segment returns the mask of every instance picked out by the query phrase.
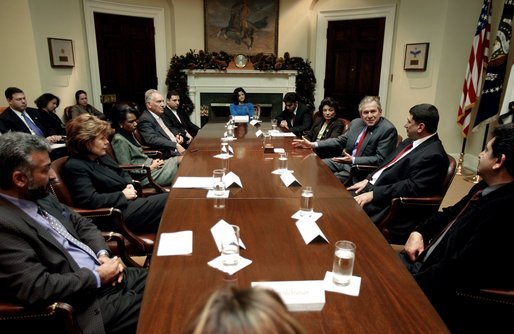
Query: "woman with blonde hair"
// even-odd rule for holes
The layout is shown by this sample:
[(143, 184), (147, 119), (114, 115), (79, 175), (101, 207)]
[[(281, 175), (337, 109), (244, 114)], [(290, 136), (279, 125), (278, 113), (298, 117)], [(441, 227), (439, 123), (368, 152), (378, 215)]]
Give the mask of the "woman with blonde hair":
[(210, 297), (205, 306), (197, 313), (185, 332), (187, 334), (234, 334), (238, 333), (259, 334), (302, 334), (306, 332), (287, 309), (280, 297), (277, 293), (271, 290), (260, 288), (252, 288), (239, 290), (233, 286), (227, 286), (215, 291)]
[(118, 166), (116, 162), (107, 153), (108, 139), (112, 133), (112, 129), (109, 123), (89, 114), (82, 114), (66, 123), (67, 137), (67, 145), (70, 156), (63, 167), (62, 176), (70, 191), (74, 201), (78, 206), (89, 209), (94, 209), (104, 207), (114, 207), (121, 210), (126, 224), (135, 232), (156, 232), (160, 221), (168, 193), (159, 194), (144, 198), (138, 198), (132, 177)]

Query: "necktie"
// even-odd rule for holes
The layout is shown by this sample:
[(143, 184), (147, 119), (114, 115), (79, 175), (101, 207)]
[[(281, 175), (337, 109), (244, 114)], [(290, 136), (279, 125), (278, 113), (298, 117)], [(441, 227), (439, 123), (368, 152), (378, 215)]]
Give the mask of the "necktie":
[(359, 138), (356, 146), (355, 153), (354, 152), (353, 156), (357, 156), (358, 153), (367, 134), (367, 127), (365, 127), (363, 132)]
[(466, 204), (452, 221), (441, 231), (437, 237), (433, 239), (434, 240), (428, 244), (425, 250), (425, 255), (423, 259), (424, 262), (434, 250), (444, 237), (457, 220), (468, 207), (472, 202), (476, 201), (480, 198), (482, 191), (481, 189), (474, 194)]
[(47, 213), (46, 211), (39, 207), (38, 212), (41, 216), (47, 220), (50, 226), (54, 229), (66, 239), (73, 244), (84, 251), (94, 259), (97, 264), (100, 264), (96, 255), (90, 247), (83, 243), (68, 232), (64, 226), (55, 218)]
[(30, 118), (26, 113), (25, 111), (23, 112), (22, 113), (22, 117), (24, 118), (25, 122), (34, 134), (40, 137), (44, 137), (44, 135), (42, 131)]
[(382, 170), (392, 165), (393, 164), (403, 156), (408, 151), (413, 147), (413, 144), (411, 142), (410, 144), (403, 148), (396, 156), (380, 169), (381, 170)]
[(174, 134), (169, 129), (165, 124), (162, 119), (161, 117), (157, 117), (157, 121), (159, 125), (164, 131), (171, 141), (175, 142), (177, 141)]

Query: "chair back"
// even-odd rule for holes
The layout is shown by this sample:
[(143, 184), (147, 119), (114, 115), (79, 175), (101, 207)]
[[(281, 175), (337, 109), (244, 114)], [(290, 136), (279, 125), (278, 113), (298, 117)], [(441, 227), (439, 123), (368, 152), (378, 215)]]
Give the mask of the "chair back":
[(344, 118), (340, 118), (340, 119), (342, 122), (344, 126), (343, 129), (342, 134), (346, 133), (348, 131), (351, 121), (348, 119)]
[(65, 123), (66, 122), (67, 122), (72, 119), (71, 110), (72, 106), (67, 106), (66, 108), (65, 106), (63, 113)]
[(54, 160), (51, 163), (51, 169), (55, 172), (54, 178), (50, 180), (50, 188), (52, 192), (57, 198), (60, 202), (68, 206), (73, 207), (75, 206), (71, 195), (64, 181), (61, 176), (63, 167), (69, 156), (65, 156)]

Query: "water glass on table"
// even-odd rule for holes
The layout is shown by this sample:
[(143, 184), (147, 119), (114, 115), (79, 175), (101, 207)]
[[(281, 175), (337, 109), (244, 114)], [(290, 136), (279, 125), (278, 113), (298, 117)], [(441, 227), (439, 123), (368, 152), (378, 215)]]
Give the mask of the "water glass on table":
[(313, 211), (313, 191), (312, 187), (308, 186), (306, 186), (302, 188), (300, 201), (300, 212), (301, 216), (311, 216)]
[(277, 130), (278, 122), (278, 120), (276, 119), (271, 119), (271, 124), (272, 130)]
[(222, 239), (221, 244), (221, 261), (223, 265), (237, 265), (239, 256), (239, 246), (240, 230), (239, 226), (235, 225), (229, 225), (232, 227), (234, 235), (227, 235)]
[(353, 274), (353, 269), (355, 260), (355, 256), (356, 246), (353, 242), (345, 240), (335, 242), (335, 249), (332, 274), (333, 272), (333, 282), (338, 285), (346, 286), (350, 284), (351, 278)]
[(282, 172), (283, 172), (287, 171), (288, 167), (287, 153), (283, 152), (285, 153), (280, 153), (278, 161), (279, 161), (279, 165), (278, 169)]
[(215, 202), (214, 207), (217, 208), (222, 208), (225, 206), (225, 202), (223, 197), (225, 193), (225, 185), (223, 179), (225, 175), (225, 169), (217, 169), (213, 170), (213, 195), (216, 197), (220, 197), (215, 199)]

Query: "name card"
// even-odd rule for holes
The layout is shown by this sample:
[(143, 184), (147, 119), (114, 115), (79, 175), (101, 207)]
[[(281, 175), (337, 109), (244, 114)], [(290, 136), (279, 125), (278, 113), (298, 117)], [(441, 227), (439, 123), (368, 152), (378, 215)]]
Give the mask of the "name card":
[(260, 129), (255, 132), (256, 137), (262, 137), (263, 135), (263, 131), (261, 131)]
[(290, 171), (286, 171), (279, 176), (286, 187), (293, 186), (301, 186), (300, 182), (296, 179)]
[(308, 244), (315, 240), (319, 242), (328, 242), (328, 240), (314, 220), (310, 218), (306, 217), (296, 221), (296, 225), (300, 233), (306, 244)]
[(274, 281), (252, 282), (250, 286), (258, 288), (259, 287), (273, 290), (278, 293), (286, 305), (289, 311), (318, 311), (322, 310), (325, 303), (325, 292), (323, 288), (323, 281), (309, 280), (304, 281)]
[(277, 154), (284, 153), (285, 153), (285, 149), (283, 148), (274, 148), (274, 153), (279, 153)]
[(248, 123), (249, 121), (249, 116), (247, 115), (237, 115), (239, 116), (234, 116), (233, 119), (235, 123)]
[(225, 185), (225, 187), (229, 188), (230, 187), (236, 187), (243, 188), (242, 183), (239, 176), (232, 172), (230, 172), (223, 177), (223, 181)]
[(261, 123), (263, 121), (259, 120), (252, 119), (250, 122), (251, 125), (254, 126), (257, 124)]
[(159, 246), (157, 252), (157, 256), (182, 255), (187, 255), (192, 254), (193, 242), (193, 236), (192, 231), (188, 230), (189, 231), (183, 231), (171, 233), (162, 233), (160, 237)]
[[(233, 227), (228, 223), (222, 219), (210, 229), (219, 252), (221, 252), (221, 244), (222, 240), (226, 240), (232, 238), (235, 240), (235, 235)], [(239, 246), (244, 249), (246, 248), (241, 238), (239, 238)]]
[(266, 144), (264, 148), (264, 153), (274, 153), (274, 146), (271, 144)]

